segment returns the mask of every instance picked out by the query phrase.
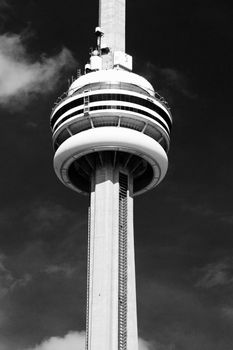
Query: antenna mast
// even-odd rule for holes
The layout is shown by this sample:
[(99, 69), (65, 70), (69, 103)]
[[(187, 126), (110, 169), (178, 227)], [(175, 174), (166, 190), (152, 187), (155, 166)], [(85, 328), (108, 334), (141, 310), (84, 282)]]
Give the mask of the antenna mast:
[(99, 0), (99, 25), (104, 35), (102, 42), (101, 48), (108, 47), (114, 52), (117, 51), (125, 52), (125, 22), (126, 15), (125, 17), (126, 7), (126, 0)]

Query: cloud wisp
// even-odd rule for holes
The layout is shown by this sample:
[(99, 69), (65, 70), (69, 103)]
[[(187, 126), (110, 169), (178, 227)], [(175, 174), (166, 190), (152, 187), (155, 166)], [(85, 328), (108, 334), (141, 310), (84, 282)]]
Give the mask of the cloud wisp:
[(52, 265), (48, 265), (44, 270), (44, 272), (50, 275), (57, 274), (61, 274), (68, 278), (71, 278), (76, 271), (77, 269), (74, 267), (72, 267), (67, 264), (58, 265), (54, 264), (50, 264)]
[(67, 48), (63, 48), (56, 56), (48, 57), (41, 55), (40, 59), (36, 61), (32, 59), (26, 48), (22, 35), (14, 34), (4, 34), (0, 36), (0, 105), (7, 107), (13, 103), (14, 107), (21, 108), (27, 104), (33, 96), (47, 93), (52, 90), (59, 80), (63, 71), (73, 68), (76, 63), (71, 53)]
[(0, 9), (8, 8), (9, 6), (9, 5), (8, 1), (4, 0), (0, 0)]
[(174, 94), (178, 94), (183, 96), (189, 99), (194, 99), (198, 96), (190, 90), (188, 78), (186, 77), (184, 73), (176, 69), (168, 67), (164, 68), (158, 67), (151, 62), (147, 62), (144, 68), (142, 75), (149, 79), (152, 83), (155, 82), (155, 88), (157, 84), (164, 87), (164, 91), (161, 91), (161, 94), (165, 92), (167, 97), (172, 101)]
[(228, 285), (233, 283), (233, 264), (228, 261), (222, 261), (220, 262), (208, 264), (201, 269), (202, 276), (199, 279), (196, 284), (196, 287), (207, 288), (205, 289), (210, 288), (218, 286), (223, 286)]
[(17, 288), (24, 287), (31, 281), (31, 275), (27, 273), (18, 278), (15, 277), (10, 270), (6, 267), (4, 262), (6, 258), (5, 257), (4, 255), (0, 255), (0, 298), (4, 297), (8, 292), (12, 291)]

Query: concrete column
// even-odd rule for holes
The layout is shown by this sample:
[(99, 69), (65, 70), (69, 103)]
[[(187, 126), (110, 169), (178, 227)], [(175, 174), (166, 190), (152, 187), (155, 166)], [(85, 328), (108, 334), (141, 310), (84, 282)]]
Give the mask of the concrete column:
[(104, 37), (102, 39), (102, 47), (109, 47), (113, 51), (120, 51), (125, 52), (125, 19), (126, 5), (125, 0), (99, 0), (99, 25), (104, 33)]
[[(114, 168), (110, 165), (106, 165), (101, 168), (97, 169), (92, 182), (91, 202), (90, 237), (89, 281), (88, 334), (88, 350), (120, 350), (118, 342), (118, 330), (119, 322), (118, 318), (119, 304), (119, 207), (119, 170)], [(132, 183), (129, 181), (129, 188), (127, 196), (127, 264), (127, 350), (138, 350), (136, 303), (135, 274), (133, 227), (133, 210)]]
[(93, 180), (91, 196), (91, 216), (90, 239), (90, 272), (89, 295), (89, 305), (88, 350), (118, 350), (118, 237), (119, 233), (118, 224), (118, 212), (119, 192), (118, 173), (111, 166), (107, 166), (97, 169)]

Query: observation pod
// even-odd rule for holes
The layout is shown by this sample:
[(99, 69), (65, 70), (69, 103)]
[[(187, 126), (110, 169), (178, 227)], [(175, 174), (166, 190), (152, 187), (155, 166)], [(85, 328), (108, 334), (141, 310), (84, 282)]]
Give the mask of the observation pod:
[(105, 70), (93, 71), (82, 76), (73, 82), (69, 89), (67, 97), (54, 107), (50, 120), (53, 136), (53, 145), (55, 150), (54, 163), (55, 172), (64, 185), (80, 193), (87, 194), (91, 193), (91, 179), (97, 168), (106, 165), (126, 171), (132, 179), (133, 196), (146, 192), (156, 186), (165, 176), (168, 165), (167, 153), (169, 148), (172, 119), (169, 109), (165, 102), (154, 90), (151, 84), (141, 76), (128, 71), (114, 68)]

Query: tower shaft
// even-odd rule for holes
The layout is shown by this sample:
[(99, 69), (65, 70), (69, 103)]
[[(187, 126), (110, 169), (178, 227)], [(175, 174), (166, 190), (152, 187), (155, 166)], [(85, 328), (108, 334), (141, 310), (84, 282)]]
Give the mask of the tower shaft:
[(92, 188), (90, 202), (89, 229), (88, 286), (87, 334), (87, 350), (137, 350), (138, 346), (136, 306), (135, 269), (133, 223), (133, 213), (132, 180), (130, 176), (109, 164), (96, 169), (95, 173), (92, 180)]
[(109, 47), (113, 51), (120, 51), (125, 52), (125, 8), (126, 8), (125, 4), (125, 0), (99, 0), (99, 25), (104, 34), (101, 47)]

